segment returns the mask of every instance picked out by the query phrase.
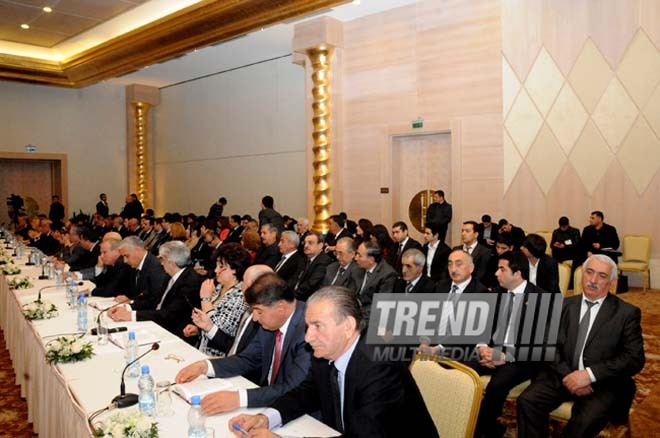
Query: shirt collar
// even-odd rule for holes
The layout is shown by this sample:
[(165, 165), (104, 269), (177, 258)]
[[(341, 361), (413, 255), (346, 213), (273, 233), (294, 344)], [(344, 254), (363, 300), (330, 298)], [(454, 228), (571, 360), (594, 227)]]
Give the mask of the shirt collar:
[(181, 275), (185, 269), (185, 268), (183, 269), (179, 269), (171, 278), (171, 283), (174, 284)]
[(452, 281), (452, 289), (454, 285), (458, 286), (458, 288), (456, 291), (456, 293), (462, 293), (465, 289), (471, 280), (471, 278), (472, 280), (471, 275), (468, 279), (458, 284)]
[(282, 339), (284, 339), (286, 335), (289, 326), (291, 322), (292, 318), (295, 313), (296, 309), (294, 305), (294, 309), (283, 325), (279, 328), (279, 330), (282, 334)]
[(520, 294), (524, 293), (524, 291), (527, 285), (527, 280), (524, 280), (522, 283), (512, 290), (510, 291), (513, 292), (515, 294)]
[(142, 270), (144, 262), (145, 262), (146, 258), (147, 257), (149, 253), (147, 252), (146, 251), (140, 263), (137, 268), (137, 270)]
[(336, 360), (334, 362), (330, 361), (331, 365), (332, 363), (341, 375), (345, 375), (348, 365), (359, 340), (360, 336), (358, 336), (347, 350)]

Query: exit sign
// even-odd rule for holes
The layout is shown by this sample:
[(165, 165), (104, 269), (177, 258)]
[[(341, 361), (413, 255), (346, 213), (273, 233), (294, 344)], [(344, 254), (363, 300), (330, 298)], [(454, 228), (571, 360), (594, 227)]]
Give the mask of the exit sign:
[(418, 117), (418, 118), (412, 121), (412, 128), (415, 129), (423, 128), (423, 124), (424, 122), (422, 118), (420, 117)]

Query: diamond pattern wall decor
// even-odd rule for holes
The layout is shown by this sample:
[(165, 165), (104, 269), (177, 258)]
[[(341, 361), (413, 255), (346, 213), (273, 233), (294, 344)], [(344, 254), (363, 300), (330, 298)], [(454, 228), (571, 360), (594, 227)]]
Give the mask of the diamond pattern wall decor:
[(620, 162), (637, 191), (641, 195), (655, 175), (660, 166), (660, 142), (643, 117), (639, 117), (636, 121), (623, 143), (617, 155)]
[(503, 142), (504, 174), (504, 193), (505, 193), (515, 177), (523, 160), (506, 130), (503, 130)]
[(529, 152), (526, 158), (526, 162), (532, 174), (545, 194), (547, 195), (554, 182), (565, 162), (566, 158), (561, 147), (555, 138), (548, 126), (544, 124)]
[(564, 80), (563, 76), (553, 60), (545, 49), (546, 48), (542, 48), (534, 63), (525, 82), (525, 86), (530, 96), (543, 116), (545, 117), (560, 89)]
[(625, 54), (623, 59), (617, 69), (617, 75), (637, 105), (641, 108), (645, 105), (651, 94), (660, 81), (660, 54), (643, 30), (639, 30)]
[(582, 51), (568, 76), (568, 80), (586, 108), (589, 113), (593, 112), (601, 97), (612, 77), (613, 73), (605, 59), (600, 52), (591, 39), (587, 39)]
[(656, 135), (660, 137), (660, 84), (652, 94), (649, 99), (643, 110), (643, 113), (647, 121), (655, 132)]
[(613, 157), (611, 152), (605, 141), (597, 129), (591, 121), (588, 121), (581, 135), (577, 141), (569, 157), (570, 161), (589, 194), (593, 194), (594, 191), (607, 170)]
[(546, 121), (557, 138), (566, 155), (570, 153), (584, 126), (589, 117), (587, 113), (579, 99), (568, 82), (566, 82), (547, 117)]
[(502, 56), (502, 73), (503, 93), (503, 97), (502, 101), (503, 105), (503, 119), (507, 116), (516, 96), (520, 89), (521, 83), (505, 56)]
[(611, 81), (592, 115), (592, 118), (613, 152), (617, 151), (620, 144), (637, 117), (638, 110), (634, 103), (617, 78), (615, 77)]
[(525, 89), (522, 87), (513, 105), (505, 122), (505, 126), (522, 157), (526, 155), (540, 128), (543, 122), (542, 118)]

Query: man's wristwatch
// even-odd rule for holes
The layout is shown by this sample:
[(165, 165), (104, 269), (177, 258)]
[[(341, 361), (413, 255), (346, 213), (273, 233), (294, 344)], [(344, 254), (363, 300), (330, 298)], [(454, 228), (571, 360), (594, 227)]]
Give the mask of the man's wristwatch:
[(211, 302), (212, 300), (212, 298), (210, 297), (202, 297), (200, 298), (201, 302)]

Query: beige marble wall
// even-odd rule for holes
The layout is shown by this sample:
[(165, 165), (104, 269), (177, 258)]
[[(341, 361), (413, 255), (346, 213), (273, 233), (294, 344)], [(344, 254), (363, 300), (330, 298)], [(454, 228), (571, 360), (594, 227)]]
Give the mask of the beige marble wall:
[[(656, 0), (503, 0), (501, 4), (502, 30), (502, 93), (504, 172), (504, 212), (511, 221), (531, 230), (555, 229), (557, 216), (567, 215), (578, 228), (585, 225), (590, 211), (598, 209), (605, 212), (607, 222), (616, 226), (621, 237), (628, 232), (650, 234), (655, 242), (660, 242), (660, 222), (656, 219), (660, 213), (660, 171), (660, 6)], [(660, 257), (660, 244), (652, 248), (652, 257)]]

